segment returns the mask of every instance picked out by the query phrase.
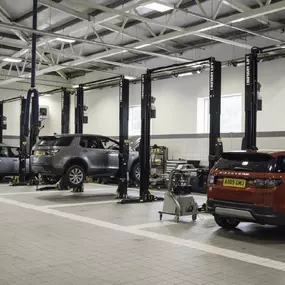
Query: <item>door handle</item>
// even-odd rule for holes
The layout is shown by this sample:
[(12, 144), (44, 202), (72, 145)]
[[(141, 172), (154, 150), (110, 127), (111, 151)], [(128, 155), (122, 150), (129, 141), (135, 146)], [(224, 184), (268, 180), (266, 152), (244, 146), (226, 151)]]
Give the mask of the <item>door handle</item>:
[(18, 159), (13, 159), (13, 161), (18, 161)]

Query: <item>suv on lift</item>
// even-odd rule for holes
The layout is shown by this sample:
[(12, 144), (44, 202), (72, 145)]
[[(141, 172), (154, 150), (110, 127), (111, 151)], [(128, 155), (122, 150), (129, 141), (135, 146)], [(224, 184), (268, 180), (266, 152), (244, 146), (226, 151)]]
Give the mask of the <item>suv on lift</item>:
[[(17, 147), (4, 144), (0, 143), (0, 181), (1, 181), (6, 177), (19, 175), (19, 148)], [(26, 163), (26, 172), (28, 176), (29, 170), (29, 161), (27, 158)]]
[(241, 222), (253, 222), (261, 224), (280, 225), (285, 225), (285, 151), (241, 151), (224, 153), (210, 172), (208, 179), (208, 209), (214, 216), (216, 223), (220, 226), (227, 229), (235, 228)]
[[(66, 183), (73, 187), (79, 186), (84, 182), (86, 175), (101, 177), (108, 177), (117, 175), (119, 164), (119, 143), (115, 140), (104, 136), (98, 135), (69, 134), (67, 135), (57, 135), (40, 137), (39, 140), (32, 150), (31, 163), (32, 171), (45, 177), (45, 183), (54, 184), (62, 177)], [(130, 149), (129, 158), (129, 170), (131, 179), (138, 183), (140, 178), (140, 172), (139, 153)]]

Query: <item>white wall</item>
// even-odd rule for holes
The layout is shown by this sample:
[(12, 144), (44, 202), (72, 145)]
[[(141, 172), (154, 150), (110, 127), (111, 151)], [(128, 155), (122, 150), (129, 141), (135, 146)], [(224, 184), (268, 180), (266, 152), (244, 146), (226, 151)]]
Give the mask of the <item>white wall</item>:
[[(152, 93), (156, 98), (157, 118), (153, 120), (152, 135), (165, 135), (165, 139), (159, 138), (153, 139), (152, 142), (169, 147), (169, 158), (179, 158), (200, 159), (202, 163), (207, 164), (208, 148), (208, 139), (198, 137), (186, 138), (171, 138), (166, 135), (196, 134), (197, 118), (197, 97), (207, 97), (209, 93), (208, 71), (204, 71), (201, 75), (189, 76), (152, 82)], [(275, 61), (259, 64), (259, 80), (262, 85), (261, 94), (263, 98), (263, 111), (258, 113), (258, 121), (257, 128), (259, 132), (274, 131), (285, 131), (285, 116), (284, 112), (285, 102), (285, 60), (275, 60)], [(118, 136), (119, 124), (119, 101), (118, 88), (106, 88), (102, 90), (95, 90), (85, 93), (85, 103), (88, 107), (89, 123), (83, 127), (85, 133), (98, 133), (110, 136)], [(60, 132), (61, 108), (61, 95), (57, 94), (49, 97), (40, 98), (40, 105), (49, 105), (49, 117), (44, 123), (45, 127), (41, 133), (46, 135)], [(241, 93), (244, 98), (244, 67), (230, 67), (222, 69), (222, 94), (228, 94)], [(198, 50), (187, 52), (184, 56), (195, 60), (211, 56), (215, 56), (217, 60), (231, 59), (244, 56), (246, 51), (239, 48), (234, 48), (227, 46), (216, 45), (205, 50)], [(5, 114), (8, 118), (8, 129), (3, 135), (19, 135), (19, 115), (17, 103), (12, 103), (5, 110)], [(285, 148), (285, 137), (272, 137), (259, 137), (257, 141), (260, 148)], [(131, 84), (130, 93), (130, 105), (140, 105), (140, 84)], [(240, 149), (241, 143), (241, 138), (233, 137), (224, 138), (224, 150)], [(17, 96), (24, 93), (0, 89), (0, 98), (5, 98)], [(85, 82), (98, 79), (90, 74), (71, 82), (72, 84)], [(74, 132), (74, 97), (73, 95), (71, 109), (71, 132)], [(154, 67), (156, 61), (152, 60), (145, 63), (147, 67)], [(167, 64), (172, 62), (159, 60), (160, 63)], [(244, 122), (244, 113), (242, 118)]]

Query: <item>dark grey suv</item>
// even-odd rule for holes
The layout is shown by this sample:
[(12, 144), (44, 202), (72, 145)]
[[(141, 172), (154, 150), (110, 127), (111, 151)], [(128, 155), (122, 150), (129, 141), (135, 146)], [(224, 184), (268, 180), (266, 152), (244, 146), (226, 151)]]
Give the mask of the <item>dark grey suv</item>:
[[(93, 135), (74, 134), (70, 135), (60, 135), (40, 137), (39, 140), (32, 150), (31, 162), (32, 172), (39, 173), (45, 177), (45, 182), (56, 183), (62, 176), (70, 186), (77, 186), (83, 183), (86, 175), (101, 177), (117, 176), (119, 161), (119, 145), (117, 141), (107, 137), (99, 135)], [(129, 162), (129, 172), (132, 180), (139, 182), (140, 175), (139, 152), (130, 149)]]

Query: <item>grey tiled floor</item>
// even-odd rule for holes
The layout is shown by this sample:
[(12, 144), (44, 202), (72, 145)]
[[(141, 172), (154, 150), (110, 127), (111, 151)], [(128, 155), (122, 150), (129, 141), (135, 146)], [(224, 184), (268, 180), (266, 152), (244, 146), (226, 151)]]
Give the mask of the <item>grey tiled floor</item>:
[[(2, 198), (41, 207), (49, 205), (54, 205), (95, 201), (94, 197), (98, 192), (113, 193), (114, 188), (101, 189), (104, 187), (90, 186), (86, 187), (86, 193), (79, 198), (73, 199), (70, 193), (54, 193), (44, 192), (40, 193), (8, 195), (3, 196), (3, 193), (17, 192), (14, 188), (4, 187), (0, 186), (0, 285), (27, 284), (35, 285), (48, 284), (76, 284), (80, 285), (91, 284), (103, 285), (108, 284), (142, 285), (149, 284), (167, 285), (176, 284), (202, 285), (269, 284), (284, 285), (285, 271), (278, 270), (233, 259), (172, 243), (161, 241), (129, 233), (65, 218), (15, 205), (7, 204)], [(170, 225), (159, 224), (157, 210), (161, 209), (162, 204), (158, 202), (151, 204), (119, 205), (112, 203), (108, 204), (86, 205), (56, 208), (57, 211), (98, 220), (122, 226), (126, 228), (136, 225), (158, 223), (157, 227), (145, 228), (144, 231), (155, 232), (169, 236), (175, 236), (188, 240), (196, 240), (207, 245), (213, 245), (251, 254), (284, 262), (285, 250), (280, 230), (273, 228), (264, 228), (249, 224), (242, 225), (239, 230), (228, 232), (221, 231), (210, 218), (193, 223), (188, 217), (184, 218), (182, 223)], [(34, 187), (18, 188), (18, 192), (33, 192)], [(165, 216), (165, 220), (171, 221), (173, 217)], [(204, 197), (197, 197), (202, 201)], [(106, 200), (110, 199), (109, 195)]]

